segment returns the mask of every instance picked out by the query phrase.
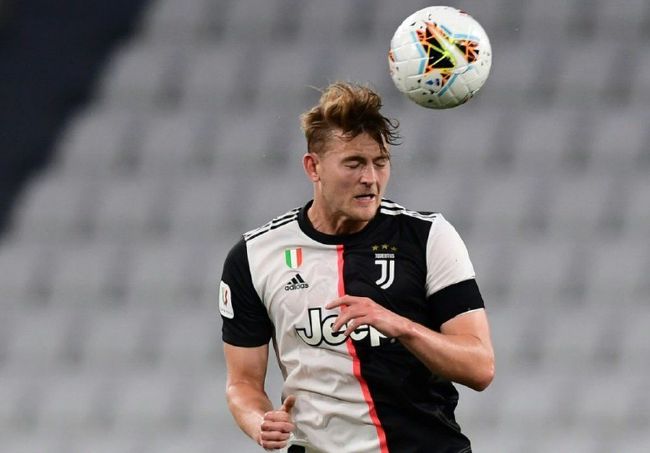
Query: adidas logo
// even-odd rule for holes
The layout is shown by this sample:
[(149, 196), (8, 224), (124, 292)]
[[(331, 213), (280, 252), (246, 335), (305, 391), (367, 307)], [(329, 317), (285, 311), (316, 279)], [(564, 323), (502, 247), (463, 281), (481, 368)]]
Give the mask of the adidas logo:
[(296, 275), (288, 282), (287, 283), (284, 288), (285, 291), (290, 291), (302, 289), (305, 289), (309, 287), (308, 283), (306, 283), (300, 275), (301, 274), (296, 273)]

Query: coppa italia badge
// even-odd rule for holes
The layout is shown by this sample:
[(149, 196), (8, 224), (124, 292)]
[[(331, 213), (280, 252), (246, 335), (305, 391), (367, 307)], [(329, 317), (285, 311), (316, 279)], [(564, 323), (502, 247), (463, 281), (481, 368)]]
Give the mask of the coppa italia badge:
[(234, 309), (232, 305), (231, 298), (231, 290), (229, 285), (222, 281), (221, 280), (219, 290), (219, 309), (221, 314), (225, 317), (230, 319), (234, 319)]
[(286, 265), (291, 269), (297, 269), (301, 265), (303, 261), (303, 257), (302, 248), (298, 247), (299, 248), (293, 248), (285, 249), (284, 253), (284, 257)]
[(393, 284), (395, 275), (395, 254), (398, 250), (397, 247), (386, 244), (382, 244), (380, 245), (373, 245), (372, 249), (375, 254), (375, 264), (380, 267), (380, 278), (374, 282), (381, 288), (386, 289), (388, 288)]

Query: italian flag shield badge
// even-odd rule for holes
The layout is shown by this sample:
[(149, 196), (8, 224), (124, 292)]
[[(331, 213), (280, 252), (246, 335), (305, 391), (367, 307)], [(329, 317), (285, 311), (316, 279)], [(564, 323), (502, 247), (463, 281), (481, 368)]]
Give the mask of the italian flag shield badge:
[(300, 248), (295, 248), (285, 249), (284, 255), (286, 264), (289, 268), (294, 269), (298, 268), (302, 263), (303, 258), (302, 253), (302, 248), (298, 247)]

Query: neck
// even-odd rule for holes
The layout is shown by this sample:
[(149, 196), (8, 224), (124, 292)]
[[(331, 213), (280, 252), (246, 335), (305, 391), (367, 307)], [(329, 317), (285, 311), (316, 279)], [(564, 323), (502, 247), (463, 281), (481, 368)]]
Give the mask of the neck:
[(322, 233), (330, 235), (343, 235), (355, 233), (362, 230), (369, 222), (364, 220), (358, 220), (352, 219), (340, 212), (332, 211), (328, 209), (315, 199), (312, 205), (308, 210), (307, 215), (314, 229)]

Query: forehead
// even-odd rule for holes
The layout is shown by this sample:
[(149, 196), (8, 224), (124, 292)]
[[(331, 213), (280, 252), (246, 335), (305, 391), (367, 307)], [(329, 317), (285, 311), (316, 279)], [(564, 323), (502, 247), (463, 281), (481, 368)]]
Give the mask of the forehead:
[(367, 133), (362, 133), (350, 139), (338, 132), (332, 134), (325, 148), (327, 154), (336, 154), (342, 157), (353, 156), (365, 156), (369, 158), (383, 157), (388, 155), (386, 151)]

